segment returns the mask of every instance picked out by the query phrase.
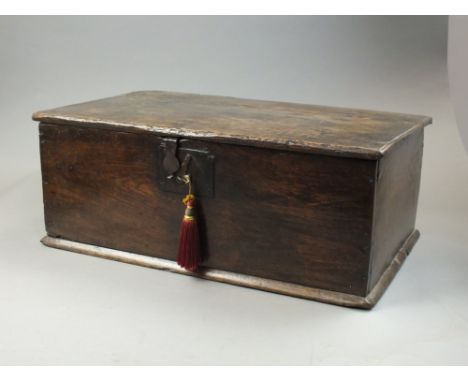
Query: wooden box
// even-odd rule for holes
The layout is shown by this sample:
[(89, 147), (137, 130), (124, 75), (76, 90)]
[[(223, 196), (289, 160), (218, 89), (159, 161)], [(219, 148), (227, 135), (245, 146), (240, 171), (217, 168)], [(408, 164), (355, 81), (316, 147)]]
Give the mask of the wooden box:
[[(39, 122), (46, 235), (42, 243), (52, 247), (274, 292), (352, 307), (372, 308), (395, 275), (419, 236), (414, 226), (419, 188), (423, 145), (423, 127), (432, 122), (429, 117), (380, 112), (155, 91), (134, 93), (35, 113), (32, 118)], [(186, 271), (176, 264), (180, 224), (184, 211), (181, 199), (187, 187), (173, 180), (165, 160), (176, 157), (180, 165), (188, 153), (192, 158), (188, 166), (197, 196), (203, 267), (197, 272)]]

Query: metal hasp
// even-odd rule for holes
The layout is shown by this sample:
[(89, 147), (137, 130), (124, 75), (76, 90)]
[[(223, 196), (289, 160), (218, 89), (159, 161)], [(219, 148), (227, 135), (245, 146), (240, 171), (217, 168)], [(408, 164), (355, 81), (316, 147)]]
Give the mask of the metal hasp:
[(163, 146), (164, 152), (162, 167), (165, 177), (169, 179), (173, 178), (175, 173), (179, 170), (180, 165), (176, 154), (177, 150), (177, 138), (165, 138), (160, 146)]
[(180, 194), (186, 193), (186, 186), (180, 179), (185, 175), (190, 175), (196, 195), (200, 197), (214, 197), (214, 156), (206, 150), (197, 148), (185, 147), (187, 140), (174, 138), (163, 138), (159, 148), (159, 166), (158, 173), (160, 190), (167, 192), (172, 192)]

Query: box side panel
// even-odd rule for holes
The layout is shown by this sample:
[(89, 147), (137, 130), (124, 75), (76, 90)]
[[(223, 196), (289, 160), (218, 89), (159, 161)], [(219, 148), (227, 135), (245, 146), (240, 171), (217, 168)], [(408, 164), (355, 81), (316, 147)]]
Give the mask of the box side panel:
[[(180, 140), (180, 147), (205, 148), (215, 157), (214, 197), (200, 198), (199, 211), (205, 265), (212, 268), (363, 296), (367, 290), (374, 191), (375, 161), (320, 156), (191, 140)], [(179, 227), (184, 211), (180, 194), (162, 191), (159, 186), (160, 137), (150, 134), (136, 134), (67, 126), (41, 125), (41, 148), (47, 233), (52, 236), (141, 254), (175, 260), (177, 252)]]
[(423, 129), (420, 129), (406, 139), (400, 142), (383, 158), (378, 162), (374, 214), (374, 219), (372, 239), (371, 262), (369, 285), (369, 291), (371, 290), (404, 242), (414, 230), (420, 182), (423, 146)]

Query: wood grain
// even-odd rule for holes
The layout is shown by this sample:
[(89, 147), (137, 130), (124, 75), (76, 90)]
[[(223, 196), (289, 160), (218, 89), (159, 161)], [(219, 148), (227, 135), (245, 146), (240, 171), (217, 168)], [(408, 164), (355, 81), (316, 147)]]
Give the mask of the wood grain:
[(283, 150), (325, 154), (337, 156), (377, 159), (381, 157), (398, 142), (431, 122), (431, 118), (422, 116), (278, 102), (251, 100), (234, 98), (154, 91), (131, 93), (119, 96), (35, 113), (32, 117), (38, 121), (64, 125), (68, 124), (137, 132), (152, 132), (162, 136), (173, 136), (259, 147), (276, 148)]
[[(201, 198), (198, 211), (204, 236), (202, 241), (205, 259), (204, 265), (211, 268), (361, 296), (367, 295), (376, 161), (326, 156), (222, 144), (198, 140), (184, 140), (179, 143), (184, 147), (201, 147), (215, 156), (215, 198)], [(174, 260), (177, 252), (179, 226), (184, 209), (178, 194), (163, 192), (158, 188), (158, 149), (161, 138), (154, 134), (135, 134), (85, 127), (41, 124), (40, 128), (45, 216), (47, 233), (51, 236), (125, 251)]]
[(374, 218), (372, 240), (372, 247), (369, 286), (369, 291), (376, 284), (381, 275), (391, 262), (395, 253), (405, 239), (414, 229), (419, 191), (422, 161), (423, 143), (423, 130), (419, 130), (405, 140), (395, 145), (392, 151), (378, 162), (374, 206)]

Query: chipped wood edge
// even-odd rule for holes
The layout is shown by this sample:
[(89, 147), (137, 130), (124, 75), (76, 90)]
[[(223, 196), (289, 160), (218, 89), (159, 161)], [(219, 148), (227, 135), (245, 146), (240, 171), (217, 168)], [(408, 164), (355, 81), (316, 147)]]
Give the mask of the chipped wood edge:
[(86, 126), (105, 129), (138, 133), (154, 133), (164, 136), (190, 138), (230, 144), (251, 146), (260, 148), (279, 149), (291, 151), (345, 157), (357, 158), (369, 160), (377, 160), (384, 156), (393, 145), (416, 131), (432, 123), (432, 118), (426, 116), (380, 111), (327, 106), (266, 100), (245, 99), (241, 98), (174, 92), (152, 91), (137, 91), (67, 106), (73, 106), (93, 103), (97, 101), (110, 100), (115, 98), (132, 96), (143, 93), (163, 93), (175, 95), (211, 97), (218, 99), (228, 99), (240, 102), (251, 101), (266, 104), (277, 104), (316, 107), (333, 111), (339, 110), (344, 111), (375, 113), (394, 116), (420, 118), (417, 122), (408, 130), (395, 137), (378, 149), (365, 147), (333, 144), (325, 144), (314, 141), (293, 141), (285, 139), (262, 139), (257, 137), (239, 136), (228, 134), (213, 133), (208, 131), (192, 130), (188, 127), (177, 126), (173, 127), (158, 125), (127, 123), (118, 122), (76, 115), (72, 116), (63, 115), (60, 111), (63, 107), (35, 112), (32, 116), (33, 120), (44, 123)]
[(131, 264), (188, 275), (210, 280), (281, 294), (343, 306), (366, 309), (371, 309), (378, 301), (401, 267), (404, 261), (419, 237), (419, 231), (414, 230), (404, 243), (371, 292), (365, 297), (327, 290), (258, 277), (214, 269), (205, 268), (198, 272), (190, 272), (178, 266), (175, 261), (142, 255), (68, 240), (46, 236), (40, 241), (45, 245), (50, 247)]
[(269, 149), (278, 149), (295, 152), (305, 153), (320, 154), (341, 157), (356, 158), (370, 160), (376, 160), (384, 156), (378, 149), (374, 149), (356, 146), (349, 146), (334, 144), (326, 144), (311, 141), (306, 143), (287, 139), (261, 139), (257, 137), (239, 136), (228, 134), (221, 135), (205, 131), (194, 131), (186, 128), (178, 127), (170, 127), (159, 125), (152, 126), (126, 123), (112, 122), (98, 119), (82, 118), (77, 116), (69, 117), (58, 115), (50, 115), (43, 112), (38, 112), (32, 115), (34, 120), (44, 124), (74, 126), (86, 126), (90, 128), (100, 128), (112, 131), (116, 131), (140, 134), (146, 133), (155, 134), (161, 136), (196, 139), (220, 143)]
[(277, 150), (281, 150), (304, 153), (370, 160), (377, 160), (383, 157), (398, 142), (404, 139), (412, 134), (416, 131), (425, 127), (432, 122), (432, 118), (427, 117), (422, 121), (401, 134), (395, 137), (378, 149), (374, 149), (365, 147), (334, 144), (327, 144), (311, 141), (306, 142), (287, 139), (261, 139), (257, 137), (239, 136), (228, 134), (221, 135), (205, 131), (195, 131), (180, 127), (152, 126), (114, 122), (96, 119), (76, 117), (69, 117), (58, 115), (50, 115), (43, 112), (38, 112), (33, 114), (33, 120), (38, 121), (44, 124), (78, 126), (86, 126), (92, 128), (100, 128), (112, 131), (117, 131), (133, 133), (145, 133), (156, 134), (161, 136), (197, 139), (207, 141), (217, 142), (223, 144), (229, 144)]

